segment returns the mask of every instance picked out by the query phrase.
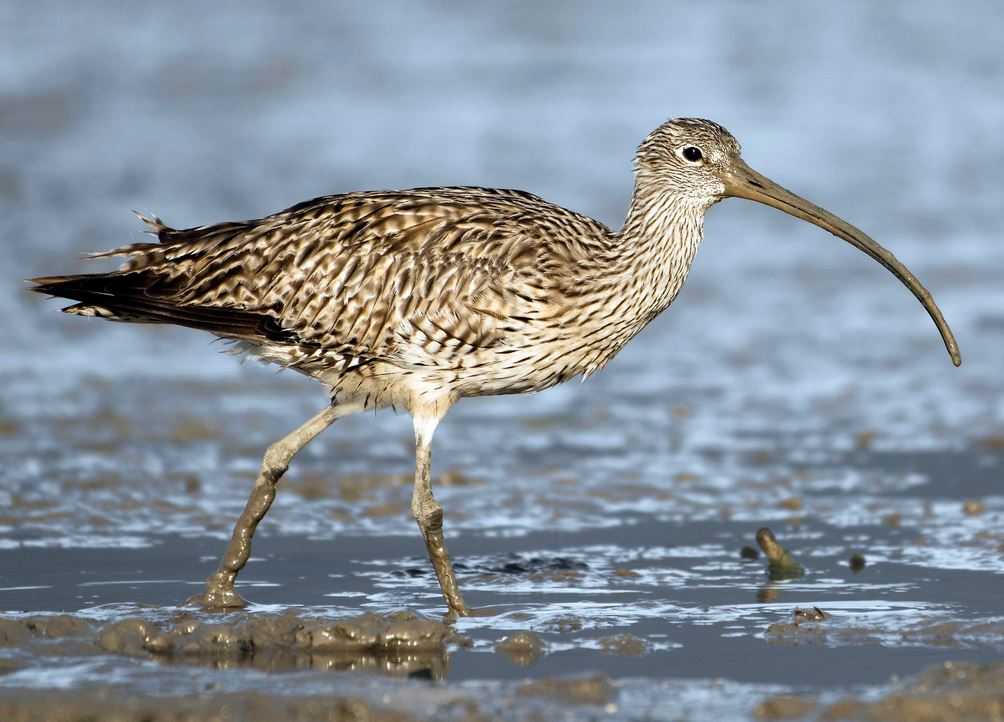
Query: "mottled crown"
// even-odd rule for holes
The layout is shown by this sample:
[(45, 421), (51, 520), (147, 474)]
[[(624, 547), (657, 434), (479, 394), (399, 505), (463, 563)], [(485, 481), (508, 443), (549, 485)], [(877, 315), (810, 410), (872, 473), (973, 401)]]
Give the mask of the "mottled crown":
[(639, 146), (636, 156), (636, 169), (648, 162), (657, 162), (665, 159), (667, 155), (673, 155), (681, 146), (692, 145), (701, 148), (707, 158), (713, 162), (719, 162), (727, 156), (739, 156), (741, 149), (740, 144), (724, 127), (710, 120), (697, 118), (679, 118), (666, 121), (651, 132)]

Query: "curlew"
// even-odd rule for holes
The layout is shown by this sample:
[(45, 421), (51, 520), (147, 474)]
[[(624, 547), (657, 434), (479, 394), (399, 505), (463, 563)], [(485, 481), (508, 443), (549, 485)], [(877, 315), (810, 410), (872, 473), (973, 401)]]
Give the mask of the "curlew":
[(703, 119), (676, 119), (660, 125), (640, 144), (635, 159), (635, 186), (626, 219), (620, 231), (522, 191), (468, 187), (447, 187), (349, 193), (317, 198), (257, 220), (206, 225), (182, 230), (143, 217), (158, 241), (125, 246), (93, 257), (126, 256), (117, 272), (36, 278), (32, 290), (77, 301), (64, 312), (128, 322), (175, 324), (204, 330), (236, 343), (240, 351), (309, 375), (328, 387), (330, 402), (300, 427), (267, 448), (250, 496), (217, 569), (195, 600), (208, 610), (244, 606), (234, 581), (249, 558), (252, 535), (274, 499), (276, 484), (297, 452), (336, 420), (362, 410), (391, 406), (410, 412), (415, 431), (416, 465), (412, 509), (451, 615), (470, 614), (458, 586), (444, 539), (442, 507), (435, 500), (429, 476), (433, 433), (448, 410), (462, 397), (533, 392), (597, 371), (677, 297), (701, 242), (705, 211), (728, 196), (764, 203), (817, 226), (846, 241), (878, 261), (912, 291), (932, 317), (956, 366), (962, 362), (952, 333), (928, 291), (894, 255), (852, 225), (756, 173), (740, 157), (740, 145), (723, 127)]

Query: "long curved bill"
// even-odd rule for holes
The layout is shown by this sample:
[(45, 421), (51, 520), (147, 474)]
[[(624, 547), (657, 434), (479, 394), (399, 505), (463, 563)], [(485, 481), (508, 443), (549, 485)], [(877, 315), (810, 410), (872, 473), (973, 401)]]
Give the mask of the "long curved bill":
[(755, 201), (778, 209), (817, 226), (846, 241), (879, 262), (899, 279), (917, 298), (929, 313), (938, 329), (955, 366), (961, 365), (961, 358), (957, 343), (951, 330), (929, 292), (905, 266), (890, 252), (860, 230), (822, 208), (791, 192), (756, 172), (737, 157), (731, 167), (722, 177), (726, 190), (726, 195)]

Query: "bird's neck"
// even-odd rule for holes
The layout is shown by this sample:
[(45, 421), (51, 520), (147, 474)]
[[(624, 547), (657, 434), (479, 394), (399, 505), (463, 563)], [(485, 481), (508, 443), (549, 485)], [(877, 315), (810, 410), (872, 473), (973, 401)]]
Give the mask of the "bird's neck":
[(703, 217), (707, 208), (686, 198), (667, 193), (649, 192), (644, 183), (639, 179), (623, 229), (618, 234), (618, 252), (611, 269), (624, 286), (622, 293), (632, 299), (633, 310), (648, 322), (671, 304), (683, 286), (703, 237)]
[(673, 301), (683, 285), (702, 239), (704, 207), (697, 207), (687, 199), (649, 192), (640, 181), (636, 186), (629, 213), (621, 230), (610, 234), (603, 245), (581, 266), (568, 312), (569, 320), (589, 342), (581, 346), (578, 358), (570, 360), (571, 373), (590, 374), (604, 365), (629, 341)]

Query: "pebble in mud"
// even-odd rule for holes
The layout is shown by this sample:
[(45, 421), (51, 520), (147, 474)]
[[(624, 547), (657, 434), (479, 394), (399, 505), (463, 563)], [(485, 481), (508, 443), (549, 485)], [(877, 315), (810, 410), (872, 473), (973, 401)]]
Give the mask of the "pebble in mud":
[(502, 638), (495, 646), (495, 652), (508, 659), (518, 666), (525, 667), (534, 664), (546, 651), (546, 644), (535, 634), (523, 631)]

